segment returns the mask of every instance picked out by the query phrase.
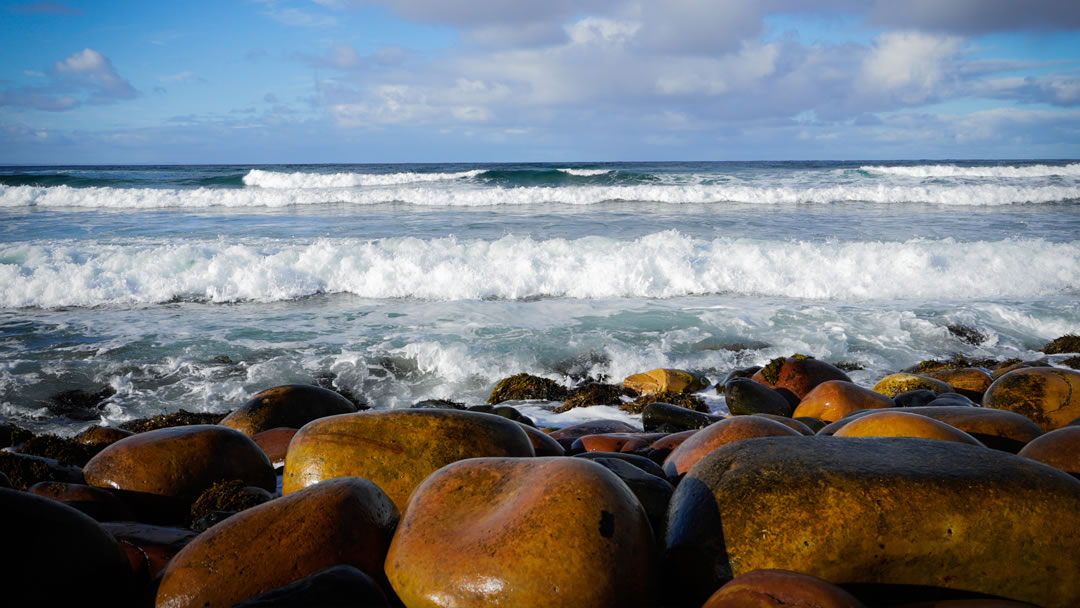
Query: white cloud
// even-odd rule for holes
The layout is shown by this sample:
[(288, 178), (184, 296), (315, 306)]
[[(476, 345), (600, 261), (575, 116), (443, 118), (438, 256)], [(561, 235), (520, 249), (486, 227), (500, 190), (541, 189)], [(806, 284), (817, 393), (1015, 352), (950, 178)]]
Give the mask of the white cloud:
[(961, 48), (962, 39), (951, 36), (939, 36), (916, 32), (890, 32), (878, 37), (863, 61), (858, 84), (864, 94), (888, 96), (905, 104), (922, 103), (940, 94), (942, 84), (951, 76), (950, 65)]
[(0, 106), (24, 107), (48, 111), (60, 111), (73, 109), (84, 103), (102, 105), (135, 98), (140, 94), (129, 82), (118, 74), (107, 57), (97, 50), (87, 48), (55, 62), (49, 75), (51, 82), (48, 86), (13, 88), (0, 91)]

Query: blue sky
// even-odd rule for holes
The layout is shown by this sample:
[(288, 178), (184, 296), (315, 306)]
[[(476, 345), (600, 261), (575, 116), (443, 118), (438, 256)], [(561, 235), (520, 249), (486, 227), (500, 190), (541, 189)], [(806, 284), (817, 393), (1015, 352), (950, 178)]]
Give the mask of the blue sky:
[(113, 1), (0, 2), (0, 164), (121, 163), (262, 163), (655, 160), (1007, 158), (1080, 158), (1080, 2), (1039, 0), (544, 0), (266, 0), (162, 3)]

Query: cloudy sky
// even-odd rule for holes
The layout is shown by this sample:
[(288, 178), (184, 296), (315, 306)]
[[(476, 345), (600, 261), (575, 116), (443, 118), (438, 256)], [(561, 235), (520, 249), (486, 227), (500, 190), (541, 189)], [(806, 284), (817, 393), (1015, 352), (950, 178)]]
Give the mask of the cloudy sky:
[(20, 3), (0, 1), (0, 163), (236, 163), (494, 161), (1003, 158), (1080, 158), (1080, 1), (1063, 0), (258, 0), (159, 2), (107, 0)]

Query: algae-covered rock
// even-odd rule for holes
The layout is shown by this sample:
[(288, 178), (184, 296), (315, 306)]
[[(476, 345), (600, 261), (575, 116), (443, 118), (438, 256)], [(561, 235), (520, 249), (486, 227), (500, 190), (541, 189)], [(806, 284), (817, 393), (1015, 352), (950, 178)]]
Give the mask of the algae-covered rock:
[(999, 377), (987, 390), (982, 401), (983, 407), (1013, 411), (1035, 421), (1045, 432), (1064, 426), (1080, 415), (1080, 372), (1059, 368), (1021, 368)]
[(386, 559), (385, 570), (394, 590), (406, 606), (651, 606), (656, 575), (653, 536), (643, 507), (621, 479), (603, 466), (577, 458), (480, 458), (456, 462), (434, 473), (419, 486), (408, 503)]
[(895, 397), (903, 393), (920, 389), (932, 391), (937, 394), (953, 392), (952, 388), (946, 382), (925, 376), (905, 373), (895, 373), (882, 378), (871, 390), (889, 397)]
[(142, 433), (154, 430), (184, 426), (218, 424), (228, 414), (212, 413), (199, 413), (189, 412), (181, 408), (177, 412), (158, 415), (146, 418), (129, 421), (121, 424), (121, 429), (137, 433)]
[(61, 392), (51, 396), (42, 403), (53, 415), (64, 416), (77, 420), (93, 420), (99, 418), (101, 414), (101, 410), (111, 397), (116, 394), (116, 390), (107, 386), (93, 392), (81, 389), (74, 389)]
[(286, 457), (283, 481), (283, 494), (289, 494), (307, 486), (332, 478), (352, 476), (371, 480), (387, 494), (398, 508), (402, 508), (413, 489), (435, 470), (462, 459), (489, 456), (534, 456), (533, 444), (518, 423), (496, 415), (454, 410), (373, 410), (318, 419), (307, 424), (293, 438)]
[(815, 387), (825, 381), (836, 380), (851, 381), (850, 377), (841, 370), (830, 364), (804, 355), (797, 354), (790, 357), (783, 357), (772, 360), (752, 377), (753, 380), (775, 389), (783, 389), (791, 392), (795, 399), (796, 403), (800, 400)]
[(279, 386), (264, 390), (253, 396), (239, 408), (223, 419), (219, 424), (237, 430), (249, 436), (268, 430), (282, 427), (299, 428), (312, 420), (327, 416), (356, 412), (358, 407), (347, 398), (332, 390), (310, 385), (295, 384)]
[(74, 437), (75, 441), (84, 445), (103, 448), (104, 447), (132, 435), (131, 431), (125, 430), (117, 427), (105, 426), (100, 426), (95, 424), (89, 427)]
[(92, 457), (102, 450), (105, 446), (92, 446), (84, 444), (70, 438), (64, 438), (49, 434), (35, 436), (25, 441), (18, 449), (19, 453), (49, 458), (66, 465), (81, 467), (87, 463)]
[(982, 396), (989, 387), (993, 380), (988, 372), (981, 368), (964, 368), (940, 370), (925, 372), (925, 376), (946, 382), (956, 392), (975, 400), (981, 400)]
[(54, 481), (74, 483), (84, 483), (83, 471), (75, 466), (62, 464), (52, 459), (31, 455), (0, 451), (0, 473), (5, 474), (12, 487), (19, 490), (25, 490), (36, 483), (46, 481)]
[(623, 396), (636, 396), (637, 392), (623, 386), (594, 382), (583, 385), (572, 390), (569, 395), (560, 406), (556, 407), (553, 411), (559, 413), (565, 412), (577, 407), (587, 407), (595, 405), (621, 405)]
[(667, 571), (673, 587), (689, 589), (692, 601), (700, 602), (724, 582), (742, 573), (769, 568), (797, 571), (835, 583), (859, 583), (932, 586), (988, 594), (1053, 608), (1080, 605), (1080, 482), (1060, 471), (1011, 454), (953, 442), (905, 438), (784, 437), (743, 440), (721, 447), (701, 459), (678, 485), (669, 510), (666, 544)]
[(807, 416), (828, 422), (838, 420), (850, 412), (866, 409), (877, 409), (893, 407), (894, 403), (891, 398), (847, 381), (831, 380), (819, 384), (804, 396), (793, 413), (793, 417)]
[(1080, 353), (1080, 335), (1068, 334), (1053, 340), (1045, 345), (1041, 351), (1047, 354), (1053, 354)]
[(535, 376), (525, 373), (521, 373), (499, 381), (494, 388), (488, 400), (488, 404), (495, 405), (505, 401), (514, 400), (536, 400), (559, 401), (565, 400), (569, 392), (565, 387), (552, 380)]
[(653, 370), (632, 375), (624, 379), (623, 386), (643, 394), (670, 393), (690, 393), (699, 391), (708, 387), (710, 383), (708, 379), (688, 371), (683, 370), (658, 368)]
[(620, 404), (619, 409), (629, 413), (642, 413), (645, 408), (651, 404), (660, 403), (668, 404), (697, 412), (707, 413), (709, 411), (706, 403), (702, 398), (689, 393), (659, 392), (655, 393), (644, 394), (633, 401)]
[(190, 522), (197, 522), (213, 511), (220, 511), (239, 512), (271, 500), (273, 496), (265, 489), (247, 485), (242, 480), (230, 480), (215, 483), (202, 493), (192, 504), (190, 511)]

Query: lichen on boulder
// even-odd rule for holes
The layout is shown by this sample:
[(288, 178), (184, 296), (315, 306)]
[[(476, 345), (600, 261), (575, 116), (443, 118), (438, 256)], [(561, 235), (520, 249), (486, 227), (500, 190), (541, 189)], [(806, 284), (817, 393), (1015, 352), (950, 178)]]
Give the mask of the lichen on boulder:
[(524, 373), (519, 374), (503, 379), (496, 384), (488, 400), (488, 404), (492, 405), (511, 400), (536, 400), (563, 401), (567, 396), (569, 392), (565, 387), (552, 380)]

